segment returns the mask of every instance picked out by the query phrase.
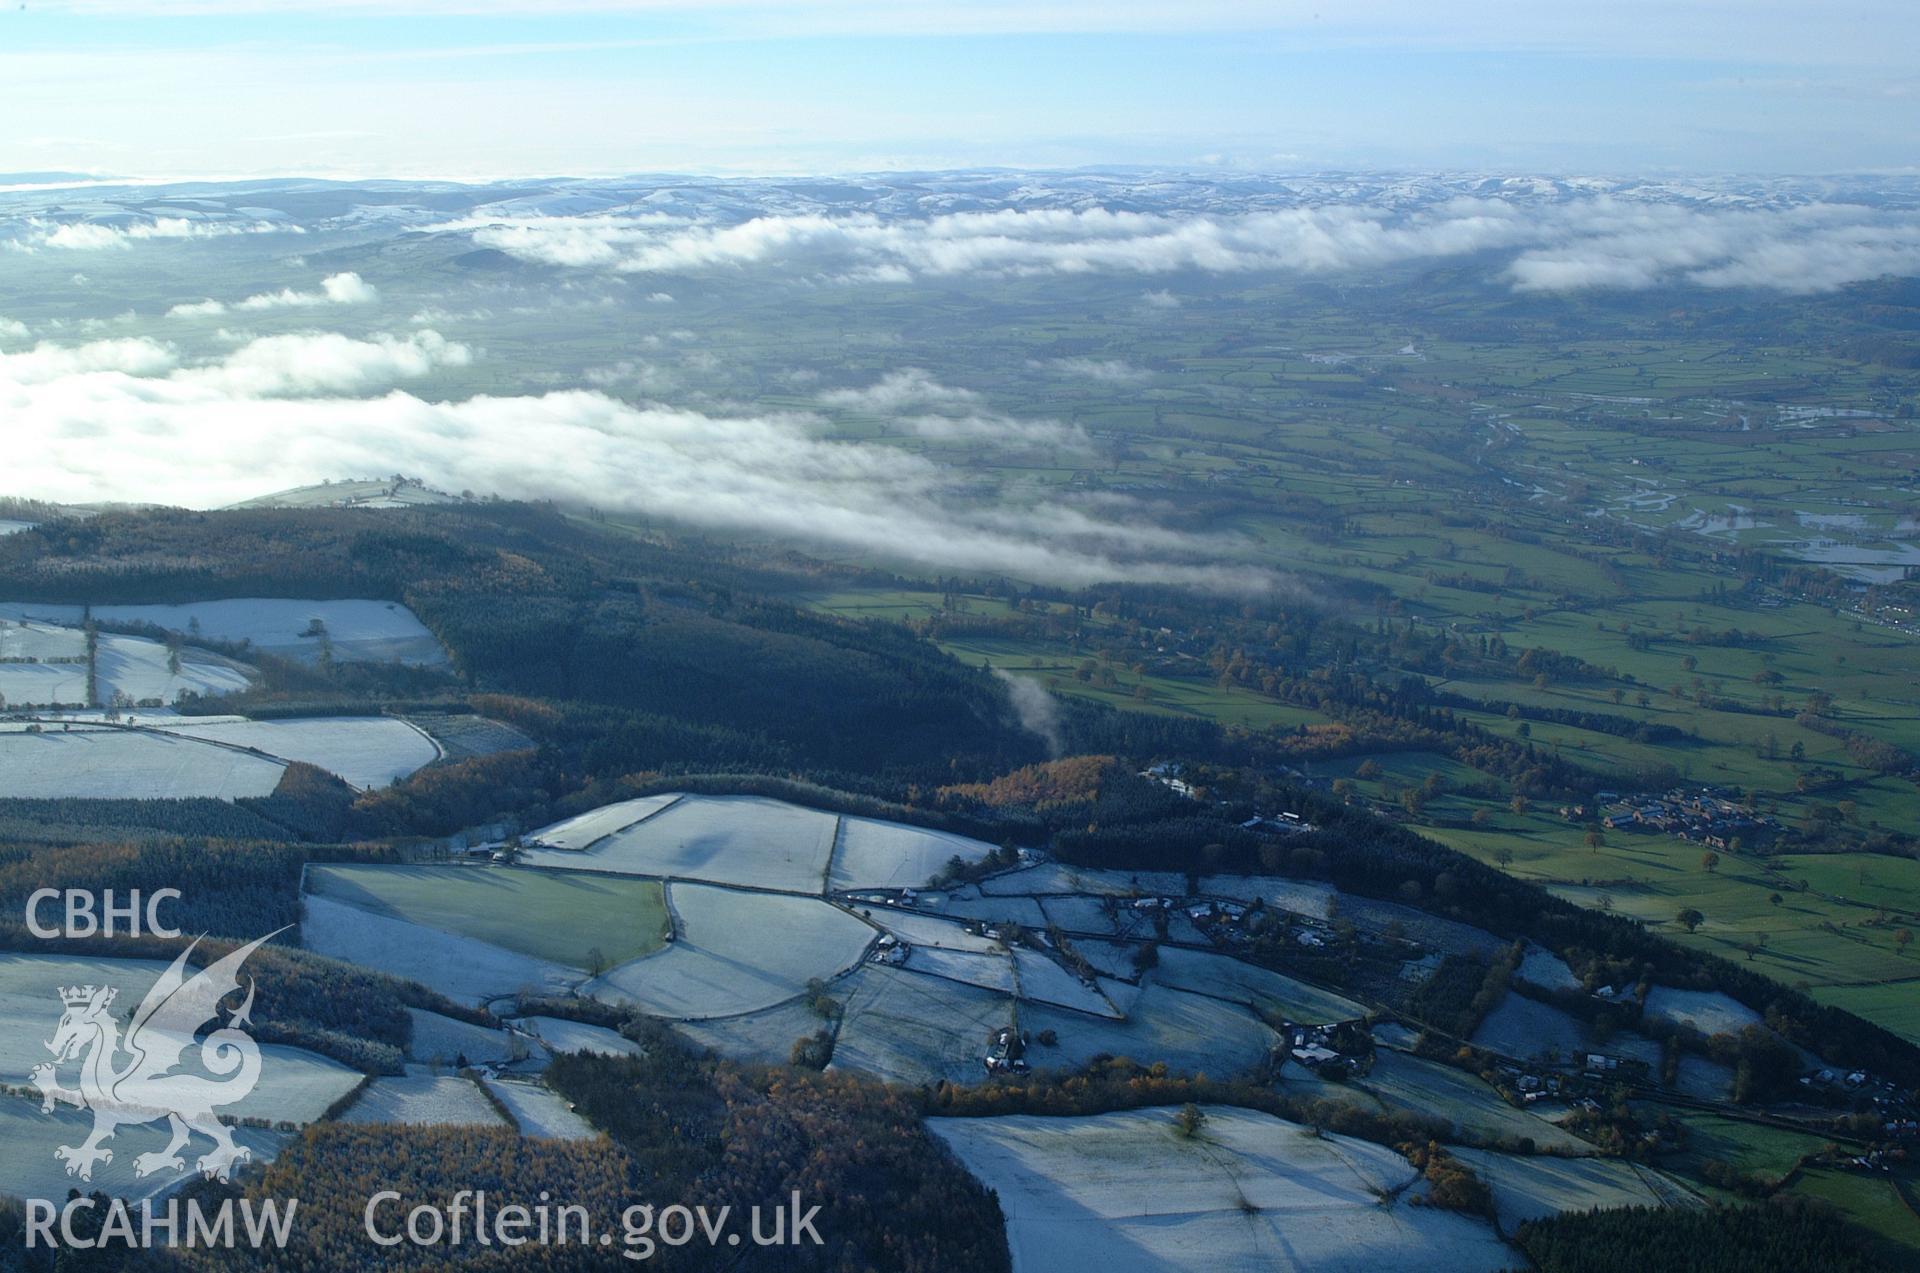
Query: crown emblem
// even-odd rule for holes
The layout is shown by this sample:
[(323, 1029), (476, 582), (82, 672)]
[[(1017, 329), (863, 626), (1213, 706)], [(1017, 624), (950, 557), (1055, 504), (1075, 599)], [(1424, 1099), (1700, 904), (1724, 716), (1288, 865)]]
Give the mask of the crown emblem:
[(82, 987), (69, 987), (60, 989), (60, 994), (63, 1004), (70, 1008), (85, 1007), (93, 1002), (98, 993), (100, 1000), (100, 1007), (106, 1007), (118, 992), (110, 988), (102, 990), (90, 984)]

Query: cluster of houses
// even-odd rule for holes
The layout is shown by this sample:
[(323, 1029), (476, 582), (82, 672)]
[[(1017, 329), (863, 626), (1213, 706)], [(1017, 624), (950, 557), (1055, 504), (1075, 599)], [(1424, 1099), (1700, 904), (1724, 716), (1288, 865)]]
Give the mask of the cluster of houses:
[(1518, 1096), (1524, 1105), (1530, 1106), (1543, 1101), (1564, 1101), (1598, 1112), (1600, 1106), (1592, 1100), (1591, 1093), (1604, 1090), (1605, 1085), (1620, 1082), (1638, 1085), (1646, 1082), (1650, 1074), (1648, 1065), (1636, 1059), (1591, 1052), (1575, 1054), (1566, 1065), (1557, 1067), (1538, 1063), (1529, 1065), (1511, 1061), (1500, 1061), (1494, 1068), (1497, 1084)]
[(1920, 1099), (1915, 1093), (1901, 1089), (1895, 1084), (1868, 1071), (1823, 1068), (1810, 1071), (1797, 1079), (1798, 1085), (1812, 1093), (1843, 1098), (1856, 1109), (1869, 1106), (1885, 1120), (1889, 1131), (1903, 1124), (1914, 1126), (1914, 1135), (1920, 1135), (1920, 1125), (1913, 1121)]
[(1332, 1024), (1312, 1025), (1289, 1022), (1283, 1023), (1279, 1031), (1282, 1042), (1275, 1052), (1316, 1074), (1336, 1073), (1342, 1076), (1363, 1072), (1372, 1066), (1373, 1045), (1364, 1021), (1350, 1021)]
[(1192, 786), (1182, 777), (1183, 767), (1177, 763), (1163, 762), (1151, 766), (1138, 776), (1157, 782), (1184, 797), (1193, 798), (1194, 794)]
[(1603, 825), (1610, 830), (1667, 834), (1717, 849), (1729, 849), (1737, 838), (1750, 847), (1769, 841), (1782, 830), (1776, 818), (1755, 814), (1718, 789), (1705, 787), (1691, 790), (1677, 789), (1661, 794), (1646, 793), (1624, 796), (1609, 792), (1599, 792)]

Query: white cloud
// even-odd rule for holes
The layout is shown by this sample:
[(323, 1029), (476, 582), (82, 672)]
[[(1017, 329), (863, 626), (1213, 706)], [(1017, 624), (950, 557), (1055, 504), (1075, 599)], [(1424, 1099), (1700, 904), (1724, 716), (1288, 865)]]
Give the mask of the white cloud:
[[(1103, 210), (999, 210), (893, 221), (874, 216), (768, 215), (727, 226), (662, 215), (558, 217), (448, 223), (437, 228), (470, 233), (476, 242), (543, 265), (659, 275), (759, 270), (829, 282), (905, 282), (919, 277), (1263, 271), (1322, 272), (1378, 268), (1406, 261), (1506, 251), (1505, 279), (1518, 290), (1567, 290), (1589, 287), (1637, 288), (1670, 283), (1759, 287), (1792, 292), (1827, 290), (1884, 273), (1913, 273), (1920, 250), (1920, 215), (1844, 205), (1737, 211), (1599, 198), (1526, 205), (1491, 199), (1460, 199), (1406, 214), (1356, 205), (1303, 207), (1229, 215), (1156, 214)], [(1169, 308), (1180, 302), (1164, 288), (1142, 297), (1149, 307)]]
[(149, 377), (172, 371), (179, 362), (174, 348), (146, 338), (130, 338), (92, 342), (76, 346), (61, 346), (43, 342), (27, 352), (0, 355), (0, 384), (16, 387), (45, 385), (106, 372), (129, 377)]
[(962, 415), (917, 415), (897, 421), (909, 434), (934, 442), (988, 445), (1002, 450), (1043, 451), (1063, 455), (1085, 456), (1094, 453), (1093, 442), (1079, 426), (1048, 419), (1024, 420), (996, 413), (969, 413)]
[(30, 329), (25, 323), (0, 315), (0, 338), (9, 339), (26, 339), (30, 334)]
[(370, 303), (378, 299), (378, 291), (354, 272), (343, 272), (326, 277), (317, 291), (299, 291), (289, 288), (277, 292), (249, 296), (233, 307), (240, 310), (262, 310), (279, 308)]
[(269, 336), (249, 342), (212, 366), (175, 371), (173, 381), (233, 396), (277, 397), (319, 393), (355, 393), (419, 378), (440, 369), (470, 365), (471, 350), (428, 329), (403, 338), (383, 334), (361, 341), (336, 333), (312, 333)]
[(921, 368), (906, 368), (886, 375), (871, 386), (831, 390), (821, 393), (818, 400), (825, 406), (880, 413), (898, 411), (909, 407), (944, 405), (970, 405), (980, 400), (978, 392), (942, 384)]
[(167, 311), (167, 316), (174, 318), (220, 317), (232, 310), (251, 311), (369, 303), (378, 301), (378, 290), (354, 272), (342, 272), (324, 278), (318, 289), (307, 292), (285, 287), (277, 292), (252, 295), (232, 304), (213, 299), (176, 304)]
[(944, 384), (919, 367), (889, 373), (868, 387), (830, 390), (816, 396), (822, 406), (890, 417), (904, 432), (932, 442), (983, 445), (1003, 450), (1043, 451), (1085, 456), (1095, 451), (1091, 440), (1080, 427), (1050, 419), (1022, 420), (988, 409), (978, 392)]
[(1029, 366), (1038, 369), (1050, 369), (1066, 375), (1112, 385), (1139, 384), (1151, 379), (1151, 374), (1120, 359), (1098, 359), (1090, 357), (1067, 357), (1044, 360), (1029, 360)]
[(101, 340), (67, 347), (43, 342), (29, 351), (0, 355), (0, 401), (7, 401), (4, 390), (48, 389), (94, 397), (109, 405), (120, 395), (143, 400), (185, 403), (203, 397), (273, 397), (312, 393), (355, 393), (417, 378), (438, 368), (463, 366), (471, 361), (471, 351), (428, 330), (402, 338), (385, 335), (359, 341), (332, 332), (273, 336), (250, 341), (219, 360), (185, 366), (175, 347), (147, 338)]
[(1145, 291), (1141, 299), (1144, 306), (1150, 309), (1176, 309), (1182, 307), (1182, 301), (1167, 289)]
[(265, 221), (240, 222), (226, 221), (203, 221), (177, 217), (161, 217), (122, 224), (98, 222), (54, 222), (39, 218), (29, 218), (22, 233), (8, 244), (17, 250), (32, 251), (42, 248), (88, 251), (123, 249), (143, 240), (192, 239), (263, 233), (304, 233), (302, 227)]
[(1253, 593), (1276, 587), (1276, 577), (1248, 562), (1248, 547), (1235, 539), (1170, 530), (1155, 524), (1151, 509), (1116, 497), (1080, 496), (1013, 483), (992, 491), (925, 456), (893, 447), (822, 438), (817, 417), (635, 407), (593, 390), (434, 402), (397, 390), (375, 397), (347, 397), (464, 357), (431, 333), (363, 342), (330, 335), (264, 338), (205, 365), (183, 366), (174, 350), (150, 341), (118, 341), (0, 356), (0, 402), (6, 402), (10, 456), (0, 490), (58, 500), (124, 499), (210, 506), (353, 472), (407, 471), (438, 485), (638, 511), (688, 524), (746, 532), (958, 571), (1000, 573), (1072, 584), (1128, 579)]

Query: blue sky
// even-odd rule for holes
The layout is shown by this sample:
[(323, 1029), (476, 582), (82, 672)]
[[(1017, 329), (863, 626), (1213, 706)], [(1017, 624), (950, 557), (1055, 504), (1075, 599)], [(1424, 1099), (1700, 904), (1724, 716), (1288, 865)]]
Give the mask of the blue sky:
[(1180, 165), (1285, 170), (1361, 167), (1594, 171), (1911, 172), (1920, 168), (1920, 81), (1909, 52), (1920, 45), (1920, 3), (1883, 0), (1424, 0), (945, 0), (385, 0), (29, 0), (0, 14), (0, 171), (71, 170), (145, 176), (285, 174), (478, 177), (654, 171), (791, 172), (966, 166)]

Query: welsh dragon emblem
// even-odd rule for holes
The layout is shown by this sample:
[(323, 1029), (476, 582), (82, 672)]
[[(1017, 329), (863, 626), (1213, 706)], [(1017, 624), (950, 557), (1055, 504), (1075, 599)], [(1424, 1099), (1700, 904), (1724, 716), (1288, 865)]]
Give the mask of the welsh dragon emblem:
[[(198, 940), (181, 953), (149, 991), (127, 1023), (125, 1036), (110, 1011), (118, 989), (88, 985), (60, 990), (64, 1011), (48, 1049), (56, 1061), (33, 1068), (31, 1082), (42, 1094), (42, 1113), (52, 1113), (58, 1101), (94, 1113), (93, 1129), (82, 1145), (56, 1147), (55, 1156), (65, 1162), (67, 1174), (90, 1182), (96, 1163), (111, 1162), (114, 1152), (103, 1145), (120, 1127), (167, 1120), (172, 1138), (164, 1150), (140, 1154), (134, 1163), (138, 1177), (186, 1168), (181, 1153), (195, 1132), (212, 1139), (214, 1147), (195, 1164), (210, 1179), (229, 1180), (234, 1165), (251, 1157), (214, 1112), (247, 1097), (259, 1080), (262, 1054), (242, 1027), (249, 1026), (255, 988), (249, 977), (244, 1001), (229, 1013), (227, 1024), (197, 1039), (201, 1027), (217, 1022), (223, 1000), (240, 990), (239, 973), (247, 958), (276, 932), (237, 949), (202, 971), (186, 964)], [(214, 1077), (173, 1072), (197, 1041), (201, 1066)], [(80, 1060), (78, 1087), (59, 1086), (56, 1067)]]

